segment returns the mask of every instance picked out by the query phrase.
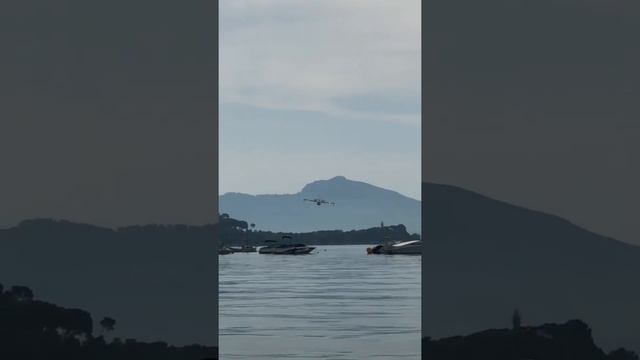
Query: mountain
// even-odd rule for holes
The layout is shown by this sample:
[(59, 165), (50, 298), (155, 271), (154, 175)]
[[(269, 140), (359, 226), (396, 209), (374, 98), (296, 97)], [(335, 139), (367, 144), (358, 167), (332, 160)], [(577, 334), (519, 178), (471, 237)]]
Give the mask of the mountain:
[[(364, 182), (349, 180), (341, 175), (328, 180), (319, 180), (306, 185), (300, 192), (293, 194), (267, 195), (251, 195), (239, 193), (227, 193), (219, 197), (219, 211), (230, 215), (235, 218), (243, 219), (256, 224), (257, 228), (264, 230), (290, 232), (309, 232), (319, 230), (347, 230), (368, 228), (379, 226), (381, 222), (388, 224), (404, 224), (410, 233), (421, 233), (420, 201), (405, 196), (396, 192), (371, 185)], [(304, 201), (304, 199), (320, 198), (331, 202), (335, 202), (335, 206), (322, 205), (318, 206), (313, 203)]]
[(594, 336), (602, 347), (609, 350), (622, 343), (640, 352), (640, 342), (637, 336), (640, 332), (640, 288), (637, 284), (637, 277), (640, 272), (640, 247), (621, 242), (611, 238), (593, 233), (559, 217), (523, 208), (456, 187), (423, 182), (423, 236), (424, 242), (422, 290), (423, 304), (423, 331), (425, 336), (438, 337), (463, 334), (506, 325), (514, 308), (520, 308), (526, 323), (561, 322), (579, 317), (594, 327)]

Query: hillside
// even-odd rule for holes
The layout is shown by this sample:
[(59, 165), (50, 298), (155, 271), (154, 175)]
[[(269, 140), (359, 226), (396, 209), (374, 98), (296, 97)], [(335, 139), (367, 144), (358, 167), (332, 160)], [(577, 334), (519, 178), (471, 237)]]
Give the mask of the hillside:
[(151, 342), (161, 339), (173, 345), (186, 345), (197, 343), (208, 346), (217, 345), (217, 308), (217, 276), (217, 250), (214, 226), (159, 225), (137, 226), (112, 229), (60, 220), (34, 219), (21, 222), (18, 226), (0, 231), (0, 271), (2, 283), (27, 284), (37, 290), (40, 298), (47, 302), (86, 309), (96, 317), (109, 316), (118, 319), (118, 335), (124, 338), (129, 337)]
[[(235, 218), (242, 219), (255, 223), (258, 229), (270, 231), (305, 232), (328, 229), (348, 230), (369, 228), (377, 226), (382, 222), (386, 224), (404, 224), (410, 233), (420, 233), (420, 201), (405, 196), (396, 192), (378, 187), (362, 182), (350, 180), (340, 176), (327, 180), (319, 180), (306, 185), (300, 192), (293, 194), (267, 195), (251, 195), (239, 193), (228, 193), (219, 197), (219, 211), (230, 215)], [(318, 206), (310, 202), (304, 202), (305, 198), (320, 198), (331, 202), (335, 202), (335, 206)]]
[(607, 349), (623, 343), (639, 352), (640, 346), (637, 336), (640, 331), (640, 288), (636, 285), (640, 267), (640, 248), (590, 232), (558, 217), (516, 206), (456, 187), (425, 183), (423, 187), (424, 250), (423, 261), (423, 329), (426, 336), (438, 337), (469, 333), (483, 329), (503, 326), (508, 319), (504, 318), (505, 309), (520, 308), (531, 323), (561, 322), (574, 318), (580, 318), (592, 325), (600, 345)]
[(376, 244), (381, 243), (388, 239), (395, 241), (406, 241), (414, 239), (419, 239), (419, 235), (412, 235), (407, 232), (404, 225), (388, 225), (375, 227), (367, 229), (362, 229), (346, 231), (338, 230), (325, 230), (301, 233), (294, 233), (263, 231), (257, 231), (249, 229), (247, 222), (231, 218), (221, 217), (219, 224), (219, 235), (222, 242), (225, 246), (237, 246), (247, 244), (255, 246), (264, 246), (266, 240), (278, 240), (284, 235), (293, 236), (294, 241), (310, 245), (343, 245), (366, 244)]
[(587, 324), (579, 320), (572, 320), (562, 324), (546, 324), (539, 326), (527, 326), (514, 329), (494, 329), (486, 330), (466, 336), (458, 336), (434, 340), (424, 337), (422, 348), (422, 358), (432, 360), (515, 360), (524, 359), (547, 360), (638, 360), (637, 355), (623, 348), (619, 348), (606, 354), (594, 342), (590, 329)]
[(105, 360), (153, 360), (163, 359), (168, 360), (210, 360), (217, 359), (218, 351), (217, 347), (208, 347), (197, 345), (181, 347), (170, 346), (166, 342), (158, 341), (151, 343), (140, 342), (131, 338), (123, 339), (118, 336), (118, 320), (105, 317), (100, 323), (100, 328), (95, 327), (91, 314), (84, 310), (76, 308), (68, 309), (48, 302), (37, 300), (29, 287), (15, 285), (6, 291), (0, 283), (0, 358), (24, 360), (59, 359), (76, 360), (96, 359)]

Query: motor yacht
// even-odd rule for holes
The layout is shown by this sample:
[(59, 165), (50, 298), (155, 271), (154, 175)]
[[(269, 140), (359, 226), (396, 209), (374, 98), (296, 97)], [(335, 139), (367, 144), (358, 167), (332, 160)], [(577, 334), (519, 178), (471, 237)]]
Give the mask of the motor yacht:
[(230, 249), (234, 252), (243, 253), (247, 253), (256, 252), (257, 250), (258, 249), (254, 246), (251, 246), (247, 244), (248, 245), (243, 245), (239, 247), (230, 247)]
[(233, 252), (240, 253), (249, 253), (256, 252), (257, 248), (254, 246), (249, 245), (249, 241), (248, 238), (245, 238), (245, 244), (241, 246), (233, 246), (229, 247)]

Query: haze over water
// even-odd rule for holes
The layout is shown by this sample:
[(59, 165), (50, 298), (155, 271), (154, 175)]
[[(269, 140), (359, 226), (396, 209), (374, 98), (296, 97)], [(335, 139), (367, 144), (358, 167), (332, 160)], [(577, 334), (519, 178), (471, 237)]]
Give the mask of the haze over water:
[(345, 245), (341, 246), (318, 246), (315, 254), (295, 256), (262, 255), (255, 253), (238, 253), (219, 257), (219, 333), (220, 355), (221, 359), (362, 359), (369, 358), (392, 359), (419, 359), (421, 346), (421, 256), (366, 255), (366, 245)]

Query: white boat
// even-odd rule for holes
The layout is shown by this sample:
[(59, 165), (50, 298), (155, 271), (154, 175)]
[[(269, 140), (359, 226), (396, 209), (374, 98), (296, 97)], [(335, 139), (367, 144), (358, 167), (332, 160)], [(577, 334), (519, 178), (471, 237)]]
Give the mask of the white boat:
[(256, 252), (256, 247), (254, 246), (247, 245), (243, 245), (239, 247), (230, 247), (231, 250), (235, 253), (245, 253)]
[(367, 248), (367, 254), (397, 254), (418, 255), (422, 255), (422, 240), (412, 240), (410, 241), (388, 243), (376, 246), (372, 248)]

